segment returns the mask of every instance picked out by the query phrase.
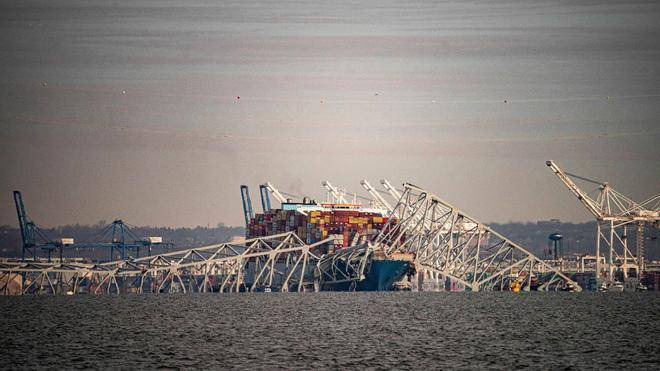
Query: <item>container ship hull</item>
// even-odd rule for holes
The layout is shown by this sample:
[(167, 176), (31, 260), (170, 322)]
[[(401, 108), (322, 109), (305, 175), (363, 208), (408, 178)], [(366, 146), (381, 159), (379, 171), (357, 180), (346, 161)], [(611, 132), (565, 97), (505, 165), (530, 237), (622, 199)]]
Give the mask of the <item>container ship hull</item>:
[(410, 288), (407, 278), (413, 274), (413, 266), (411, 262), (393, 259), (373, 259), (362, 280), (348, 282), (334, 283), (327, 283), (321, 286), (323, 291), (384, 291), (409, 290)]

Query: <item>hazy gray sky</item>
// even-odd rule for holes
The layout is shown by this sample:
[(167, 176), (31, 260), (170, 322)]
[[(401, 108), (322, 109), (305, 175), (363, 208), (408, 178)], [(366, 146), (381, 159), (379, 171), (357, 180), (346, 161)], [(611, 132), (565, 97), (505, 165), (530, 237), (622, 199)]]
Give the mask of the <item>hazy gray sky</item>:
[(257, 210), (258, 184), (268, 179), (283, 189), (323, 197), (321, 179), (360, 192), (359, 179), (366, 178), (376, 185), (383, 176), (398, 184), (406, 180), (425, 187), (483, 221), (589, 220), (589, 215), (543, 164), (550, 157), (571, 171), (611, 182), (622, 192), (640, 200), (660, 190), (660, 6), (652, 1), (512, 1), (440, 2), (362, 1), (275, 2), (225, 1), (0, 1), (0, 224), (16, 224), (11, 190), (22, 189), (30, 216), (44, 226), (119, 218), (138, 225), (194, 226), (218, 223), (242, 225), (239, 184), (249, 184)]

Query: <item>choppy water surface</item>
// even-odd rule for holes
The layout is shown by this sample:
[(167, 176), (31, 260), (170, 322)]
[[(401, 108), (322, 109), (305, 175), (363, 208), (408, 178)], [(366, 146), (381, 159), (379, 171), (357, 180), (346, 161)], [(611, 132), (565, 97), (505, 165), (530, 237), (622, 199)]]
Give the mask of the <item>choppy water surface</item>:
[(660, 295), (653, 293), (534, 293), (522, 294), (500, 293), (340, 293), (274, 294), (217, 294), (117, 296), (33, 297), (0, 297), (2, 341), (1, 364), (4, 368), (70, 367), (95, 368), (283, 368), (292, 369), (337, 368), (522, 368), (589, 368), (593, 369), (630, 367), (651, 369), (660, 367)]

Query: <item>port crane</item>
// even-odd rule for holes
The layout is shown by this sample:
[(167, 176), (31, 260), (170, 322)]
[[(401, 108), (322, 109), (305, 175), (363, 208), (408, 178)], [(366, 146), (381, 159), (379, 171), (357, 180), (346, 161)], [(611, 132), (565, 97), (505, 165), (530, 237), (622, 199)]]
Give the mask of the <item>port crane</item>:
[(58, 240), (54, 240), (48, 237), (44, 231), (34, 222), (27, 215), (21, 191), (14, 190), (13, 195), (16, 208), (22, 243), (21, 260), (37, 260), (39, 251), (46, 251), (48, 256), (48, 261), (51, 262), (51, 255), (53, 251), (58, 250), (59, 252), (60, 262), (62, 259), (64, 246), (73, 243), (73, 239), (67, 238)]
[(380, 182), (390, 195), (398, 202), (401, 198), (401, 193), (394, 187), (393, 187), (387, 179), (381, 179)]
[(246, 227), (248, 227), (250, 222), (254, 215), (253, 212), (252, 205), (249, 193), (248, 186), (246, 185), (241, 185), (240, 188), (245, 222)]
[(325, 180), (321, 182), (321, 185), (326, 188), (328, 196), (328, 199), (331, 195), (332, 196), (333, 202), (338, 203), (348, 203), (347, 202), (344, 196), (345, 196), (345, 192), (341, 189), (338, 188), (334, 186), (330, 183)]
[(114, 252), (118, 252), (121, 259), (127, 258), (126, 250), (135, 250), (138, 258), (142, 248), (147, 249), (149, 256), (153, 246), (173, 246), (173, 243), (163, 243), (161, 237), (148, 237), (144, 238), (138, 237), (133, 227), (118, 219), (107, 225), (101, 231), (93, 240), (111, 242), (75, 242), (73, 238), (62, 238), (55, 240), (49, 238), (43, 230), (27, 216), (21, 191), (13, 191), (22, 241), (21, 260), (37, 260), (39, 251), (46, 251), (50, 262), (53, 251), (58, 251), (60, 262), (63, 262), (64, 249), (108, 248), (110, 252), (110, 260), (114, 260)]
[(271, 210), (271, 206), (270, 199), (267, 186), (264, 184), (259, 185), (260, 190), (260, 194), (262, 207), (263, 212), (265, 213)]
[[(330, 202), (331, 201), (335, 203), (348, 203), (346, 197), (347, 191), (342, 187), (335, 187), (329, 181), (324, 181), (320, 184), (326, 189), (327, 193), (327, 201)], [(372, 198), (361, 196), (354, 192), (353, 195), (352, 203), (357, 204), (359, 199), (369, 202), (370, 206), (379, 209), (386, 210), (386, 207), (376, 198)], [(372, 187), (369, 185), (370, 189)]]
[(265, 191), (262, 194), (262, 203), (264, 198), (268, 201), (267, 202), (268, 206), (270, 210), (270, 201), (268, 196), (268, 192), (278, 201), (281, 203), (285, 203), (290, 202), (295, 198), (301, 198), (302, 196), (304, 203), (308, 198), (300, 195), (296, 195), (282, 191), (281, 191), (270, 182), (266, 182), (259, 187)]
[[(595, 218), (597, 227), (596, 236), (596, 277), (601, 278), (600, 253), (601, 245), (608, 249), (607, 264), (607, 277), (610, 281), (614, 281), (615, 261), (619, 261), (624, 278), (628, 278), (628, 269), (635, 269), (638, 278), (644, 270), (644, 251), (643, 240), (644, 230), (646, 226), (660, 227), (660, 194), (651, 197), (641, 202), (637, 202), (617, 191), (607, 182), (599, 181), (564, 171), (553, 160), (549, 160), (545, 163), (579, 201)], [(578, 179), (598, 186), (598, 193), (595, 199), (576, 184), (572, 179)], [(636, 254), (632, 254), (628, 247), (627, 230), (628, 226), (636, 226)], [(629, 264), (629, 260), (633, 260), (633, 264)]]
[[(105, 249), (109, 249), (110, 254), (109, 261), (116, 259), (115, 253), (118, 254), (119, 259), (128, 259), (127, 252), (134, 251), (135, 257), (139, 258), (143, 249), (145, 250), (147, 256), (152, 255), (152, 250), (155, 246), (162, 247), (171, 247), (175, 245), (170, 242), (163, 242), (161, 236), (139, 237), (135, 230), (137, 227), (129, 224), (120, 219), (117, 219), (106, 225), (97, 235), (90, 239), (91, 242), (79, 242), (70, 244), (68, 248), (75, 249), (93, 249), (98, 248)], [(93, 242), (94, 241), (110, 241), (108, 242)]]
[(391, 205), (379, 194), (377, 190), (373, 188), (369, 182), (365, 179), (360, 182), (363, 187), (373, 198), (374, 206), (378, 208), (387, 210), (387, 212), (392, 212), (393, 209)]
[(270, 193), (275, 199), (281, 203), (285, 203), (288, 201), (286, 197), (270, 182), (266, 182), (266, 183), (262, 185), (266, 190), (270, 192)]

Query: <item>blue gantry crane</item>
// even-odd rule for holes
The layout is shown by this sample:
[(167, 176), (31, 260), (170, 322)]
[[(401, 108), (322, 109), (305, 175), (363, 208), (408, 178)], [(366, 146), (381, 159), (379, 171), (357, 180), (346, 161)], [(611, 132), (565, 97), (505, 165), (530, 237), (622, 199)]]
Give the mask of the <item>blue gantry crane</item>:
[(249, 193), (248, 186), (246, 185), (241, 185), (240, 187), (243, 206), (245, 222), (248, 228), (250, 221), (253, 217), (253, 212), (252, 205)]
[(153, 246), (166, 247), (175, 245), (170, 242), (163, 242), (161, 237), (139, 237), (135, 231), (136, 227), (125, 223), (122, 219), (117, 219), (107, 225), (94, 237), (90, 240), (103, 241), (111, 241), (109, 242), (83, 242), (70, 245), (73, 248), (81, 249), (88, 248), (106, 248), (110, 250), (110, 260), (115, 260), (115, 251), (119, 254), (118, 259), (123, 260), (127, 258), (127, 252), (134, 251), (135, 257), (139, 257), (142, 249), (147, 249), (147, 255), (151, 255)]
[(139, 237), (135, 231), (135, 227), (118, 219), (107, 225), (89, 242), (82, 242), (74, 243), (74, 238), (62, 238), (58, 240), (50, 239), (42, 229), (27, 216), (21, 192), (13, 191), (22, 241), (21, 260), (37, 260), (39, 251), (45, 251), (48, 255), (48, 261), (51, 261), (51, 255), (53, 251), (58, 250), (61, 262), (64, 254), (64, 248), (75, 249), (106, 248), (110, 250), (110, 260), (115, 259), (115, 252), (118, 252), (118, 259), (127, 259), (127, 251), (134, 251), (136, 256), (139, 257), (142, 249), (146, 249), (149, 256), (154, 246), (169, 247), (175, 245), (170, 242), (163, 242), (161, 237)]
[(258, 187), (260, 187), (260, 192), (262, 208), (263, 212), (266, 213), (271, 210), (271, 205), (270, 201), (268, 188), (266, 184), (262, 184)]
[(22, 244), (21, 260), (37, 260), (40, 251), (46, 251), (50, 263), (52, 251), (59, 250), (60, 262), (63, 256), (63, 248), (66, 242), (72, 242), (72, 239), (63, 239), (59, 241), (49, 238), (41, 228), (29, 218), (26, 212), (21, 192), (15, 190), (13, 193), (18, 219), (21, 236)]

